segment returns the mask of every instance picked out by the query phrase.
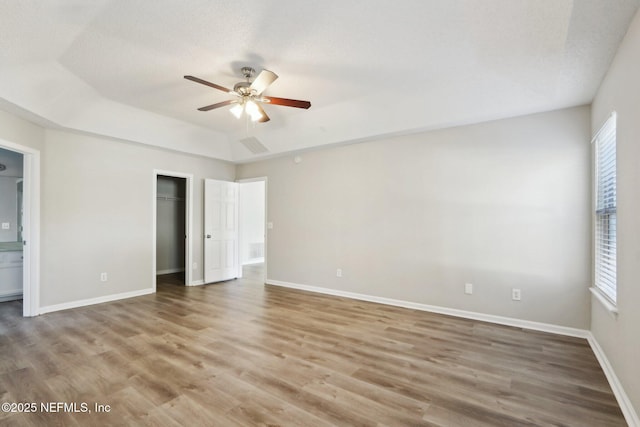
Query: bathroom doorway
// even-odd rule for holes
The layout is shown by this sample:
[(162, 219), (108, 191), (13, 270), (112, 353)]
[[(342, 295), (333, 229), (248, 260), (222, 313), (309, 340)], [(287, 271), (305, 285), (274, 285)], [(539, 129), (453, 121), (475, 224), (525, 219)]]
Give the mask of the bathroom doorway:
[(0, 200), (3, 200), (0, 204), (0, 302), (23, 300), (23, 247), (22, 224), (23, 207), (22, 203), (24, 159), (24, 155), (20, 153), (0, 148)]
[(0, 139), (0, 191), (0, 197), (3, 202), (0, 207), (0, 301), (14, 301), (17, 305), (21, 299), (21, 310), (24, 317), (39, 315), (39, 251), (40, 161), (40, 151), (28, 147)]

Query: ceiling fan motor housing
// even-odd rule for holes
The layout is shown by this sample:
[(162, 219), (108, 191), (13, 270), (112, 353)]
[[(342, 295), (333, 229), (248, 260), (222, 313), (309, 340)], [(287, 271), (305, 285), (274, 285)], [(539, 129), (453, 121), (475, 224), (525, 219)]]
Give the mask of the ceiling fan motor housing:
[(233, 90), (239, 94), (244, 96), (252, 94), (251, 93), (251, 88), (250, 90), (251, 83), (247, 81), (245, 82), (239, 82), (234, 85), (234, 89)]

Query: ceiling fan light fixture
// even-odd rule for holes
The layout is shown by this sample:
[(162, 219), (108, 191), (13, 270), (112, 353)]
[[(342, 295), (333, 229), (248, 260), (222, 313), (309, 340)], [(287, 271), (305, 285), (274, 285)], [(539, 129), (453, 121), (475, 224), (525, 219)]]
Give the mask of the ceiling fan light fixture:
[(255, 102), (251, 100), (250, 100), (246, 102), (245, 108), (245, 112), (250, 116), (252, 121), (257, 121), (261, 119), (262, 118), (262, 114), (259, 109)]
[(243, 111), (244, 111), (244, 108), (242, 104), (235, 104), (229, 111), (238, 119), (240, 119), (241, 116)]

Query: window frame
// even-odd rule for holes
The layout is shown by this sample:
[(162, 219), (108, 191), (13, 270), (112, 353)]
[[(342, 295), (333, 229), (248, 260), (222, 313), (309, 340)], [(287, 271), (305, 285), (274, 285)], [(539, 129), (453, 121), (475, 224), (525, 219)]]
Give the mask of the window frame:
[(593, 209), (594, 221), (594, 281), (593, 288), (596, 295), (610, 310), (614, 311), (617, 303), (617, 198), (617, 113), (613, 111), (592, 140), (594, 151), (594, 205)]

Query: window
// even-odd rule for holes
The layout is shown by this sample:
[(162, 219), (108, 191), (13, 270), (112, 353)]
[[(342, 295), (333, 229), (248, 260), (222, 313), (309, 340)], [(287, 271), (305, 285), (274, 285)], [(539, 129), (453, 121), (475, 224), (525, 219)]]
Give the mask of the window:
[(617, 222), (616, 211), (616, 183), (617, 179), (616, 162), (616, 114), (615, 111), (592, 140), (595, 145), (595, 193), (596, 198), (595, 209), (595, 287), (607, 297), (612, 303), (616, 303), (616, 226)]

